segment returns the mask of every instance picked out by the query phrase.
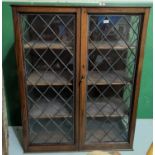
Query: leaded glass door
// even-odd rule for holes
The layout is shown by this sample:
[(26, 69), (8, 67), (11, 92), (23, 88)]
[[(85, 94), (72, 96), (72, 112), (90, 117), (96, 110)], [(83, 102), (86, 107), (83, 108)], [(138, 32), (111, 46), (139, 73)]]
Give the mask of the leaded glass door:
[(128, 144), (130, 140), (130, 129), (134, 95), (135, 87), (136, 71), (138, 63), (139, 43), (142, 22), (144, 17), (140, 14), (104, 13), (104, 8), (102, 12), (91, 9), (96, 13), (87, 13), (87, 9), (83, 11), (83, 18), (82, 22), (88, 25), (82, 30), (86, 32), (86, 34), (83, 34), (83, 41), (86, 45), (82, 50), (87, 52), (85, 52), (85, 58), (81, 58), (82, 62), (81, 67), (84, 66), (81, 75), (82, 82), (81, 87), (83, 89), (83, 93), (85, 93), (84, 99), (81, 100), (83, 109), (83, 136), (81, 142), (81, 147), (87, 149), (92, 148), (90, 147), (99, 148), (109, 146), (116, 146), (120, 144)]
[(76, 33), (79, 33), (77, 28), (79, 15), (77, 15), (78, 9), (69, 9), (55, 10), (55, 13), (53, 8), (52, 12), (26, 13), (20, 13), (21, 40), (23, 51), (24, 70), (25, 76), (25, 85), (28, 119), (28, 141), (29, 145), (42, 145), (53, 146), (53, 149), (57, 145), (63, 148), (63, 150), (68, 148), (72, 149), (77, 147), (77, 132), (76, 125), (78, 110), (78, 103), (76, 103), (77, 94), (76, 90), (78, 89), (76, 73), (79, 71), (76, 69), (77, 63), (76, 55), (77, 55), (79, 51), (77, 47), (79, 41), (77, 37)]
[(23, 142), (25, 151), (59, 151), (82, 150), (109, 149), (131, 149), (133, 142), (140, 81), (144, 52), (144, 48), (149, 12), (149, 8), (133, 8), (87, 7), (62, 7), (40, 6), (13, 6), (13, 10), (15, 34), (15, 43), (19, 81), (23, 134)]

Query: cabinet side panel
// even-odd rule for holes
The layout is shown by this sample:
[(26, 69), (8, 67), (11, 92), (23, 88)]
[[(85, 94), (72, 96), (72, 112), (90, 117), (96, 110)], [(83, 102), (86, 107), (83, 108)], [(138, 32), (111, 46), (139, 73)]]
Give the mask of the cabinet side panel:
[(140, 83), (142, 71), (142, 68), (144, 56), (144, 52), (146, 36), (147, 30), (148, 21), (150, 9), (148, 8), (146, 8), (144, 14), (143, 20), (142, 27), (141, 35), (139, 43), (140, 44), (139, 51), (138, 64), (137, 68), (136, 77), (135, 82), (136, 80), (135, 87), (134, 101), (133, 103), (131, 119), (130, 130), (130, 141), (129, 141), (132, 148), (133, 142), (135, 129), (136, 119), (138, 103), (138, 100), (140, 88)]
[(16, 7), (13, 7), (13, 14), (14, 24), (15, 40), (15, 45), (16, 59), (18, 71), (19, 86), (20, 94), (21, 110), (22, 119), (23, 133), (23, 139), (24, 149), (27, 150), (28, 144), (28, 122), (27, 105), (26, 100), (25, 83), (25, 77), (24, 68), (23, 55), (21, 39), (21, 33), (20, 28), (19, 15), (16, 9)]

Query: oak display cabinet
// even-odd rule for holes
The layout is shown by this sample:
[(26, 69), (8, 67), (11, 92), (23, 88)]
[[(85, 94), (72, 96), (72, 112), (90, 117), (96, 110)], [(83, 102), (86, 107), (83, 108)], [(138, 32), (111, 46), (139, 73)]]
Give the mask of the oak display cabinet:
[(13, 13), (14, 19), (16, 54), (18, 70), (21, 102), (24, 147), (25, 151), (57, 151), (107, 149), (132, 149), (135, 126), (136, 114), (137, 107), (144, 48), (149, 12), (149, 8), (127, 8), (119, 7), (115, 8), (101, 7), (65, 7), (19, 6), (13, 6)]

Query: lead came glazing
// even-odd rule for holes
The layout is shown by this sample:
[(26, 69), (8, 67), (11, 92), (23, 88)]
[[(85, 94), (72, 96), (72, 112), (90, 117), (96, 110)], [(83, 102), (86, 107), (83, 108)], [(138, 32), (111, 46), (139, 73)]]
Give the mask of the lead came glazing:
[(75, 14), (21, 14), (22, 32), (22, 36), (24, 55), (26, 75), (25, 76), (26, 84), (27, 98), (29, 117), (29, 128), (30, 144), (42, 144), (51, 143), (62, 144), (66, 143), (73, 144), (74, 142), (74, 75), (74, 67), (75, 41)]

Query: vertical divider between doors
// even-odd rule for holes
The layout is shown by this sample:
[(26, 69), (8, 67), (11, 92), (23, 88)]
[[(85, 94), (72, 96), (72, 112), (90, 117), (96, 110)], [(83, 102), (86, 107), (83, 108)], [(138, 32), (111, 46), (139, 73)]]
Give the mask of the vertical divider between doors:
[(86, 111), (86, 77), (87, 61), (87, 24), (88, 26), (87, 19), (87, 10), (86, 8), (82, 8), (81, 11), (81, 51), (80, 58), (81, 62), (80, 63), (80, 82), (79, 80), (80, 88), (80, 119), (80, 126), (79, 124), (80, 138), (79, 149), (81, 149), (84, 143), (85, 131), (85, 127)]
[(80, 48), (81, 41), (80, 43), (81, 33), (81, 12), (80, 8), (77, 9), (76, 18), (76, 57), (75, 55), (76, 59), (76, 72), (75, 76), (76, 80), (76, 85), (75, 96), (76, 94), (75, 109), (76, 109), (75, 112), (75, 116), (74, 120), (75, 124), (75, 131), (76, 129), (75, 136), (75, 140), (76, 148), (78, 151), (79, 145), (79, 127), (80, 125), (79, 120), (80, 114), (79, 116), (80, 111), (79, 113), (80, 109), (80, 98), (79, 100), (80, 92), (79, 82), (80, 76), (80, 50), (81, 46)]

